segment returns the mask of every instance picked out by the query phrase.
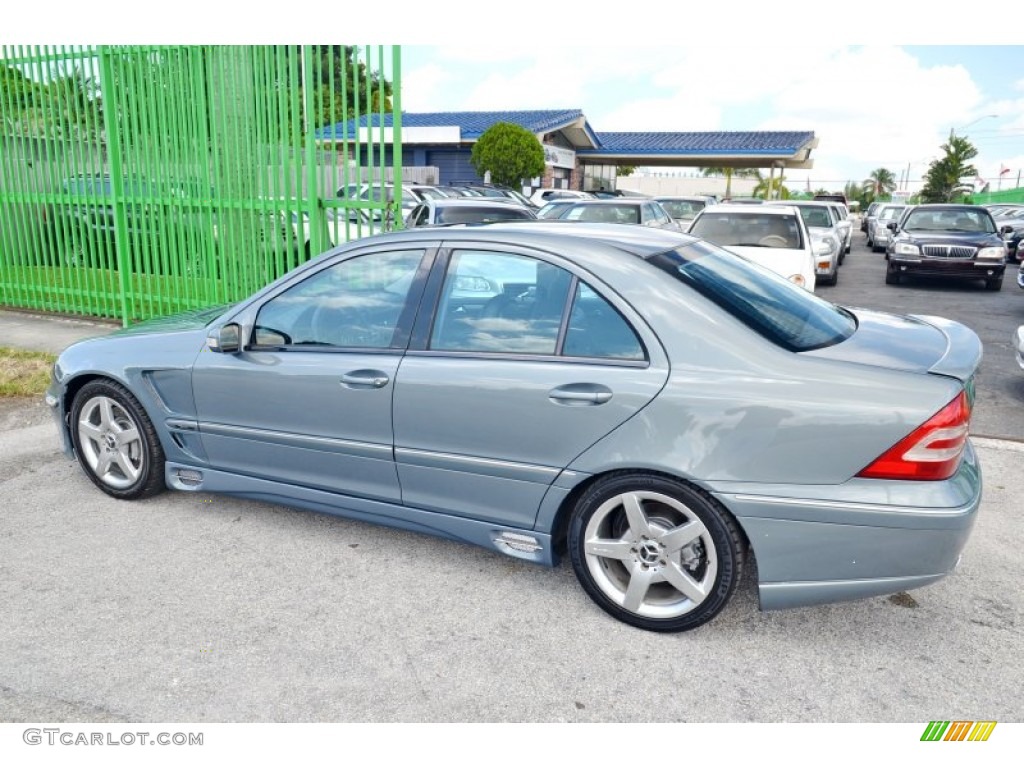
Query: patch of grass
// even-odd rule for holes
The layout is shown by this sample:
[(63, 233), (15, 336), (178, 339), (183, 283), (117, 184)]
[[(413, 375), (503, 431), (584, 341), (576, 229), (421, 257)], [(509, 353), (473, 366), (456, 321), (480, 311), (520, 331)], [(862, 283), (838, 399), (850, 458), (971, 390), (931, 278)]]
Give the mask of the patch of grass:
[(26, 397), (41, 396), (49, 384), (52, 365), (56, 358), (53, 354), (0, 347), (0, 397)]

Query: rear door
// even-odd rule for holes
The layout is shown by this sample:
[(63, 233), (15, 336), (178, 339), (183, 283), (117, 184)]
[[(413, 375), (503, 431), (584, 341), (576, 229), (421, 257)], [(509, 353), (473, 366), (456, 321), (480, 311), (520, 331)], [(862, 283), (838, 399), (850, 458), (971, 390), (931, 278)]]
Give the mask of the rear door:
[(429, 280), (423, 306), (433, 306), (433, 313), (421, 311), (410, 347), (398, 371), (394, 397), (395, 455), (404, 504), (521, 527), (532, 527), (543, 495), (554, 479), (580, 453), (643, 408), (665, 384), (669, 368), (661, 345), (632, 309), (592, 277), (563, 259), (522, 249), (480, 243), (442, 250)]

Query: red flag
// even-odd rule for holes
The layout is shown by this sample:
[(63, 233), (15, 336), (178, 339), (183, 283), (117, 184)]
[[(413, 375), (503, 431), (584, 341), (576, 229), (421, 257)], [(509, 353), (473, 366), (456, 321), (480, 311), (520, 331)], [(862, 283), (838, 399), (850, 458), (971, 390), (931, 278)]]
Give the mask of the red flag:
[(999, 174), (1000, 176), (1005, 175), (1005, 174), (1010, 172), (1010, 168), (1006, 167), (1001, 164), (1001, 166)]

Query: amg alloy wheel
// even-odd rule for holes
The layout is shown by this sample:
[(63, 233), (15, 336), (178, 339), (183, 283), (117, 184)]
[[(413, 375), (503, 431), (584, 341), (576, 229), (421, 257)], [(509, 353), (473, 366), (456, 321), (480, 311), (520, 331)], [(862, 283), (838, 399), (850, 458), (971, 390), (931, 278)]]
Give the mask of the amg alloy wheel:
[(674, 632), (692, 629), (714, 618), (726, 605), (741, 575), (742, 539), (732, 518), (704, 493), (672, 479), (643, 473), (612, 476), (600, 482), (580, 499), (573, 512), (569, 532), (569, 548), (573, 567), (582, 586), (600, 607), (621, 621), (651, 631)]
[(123, 499), (134, 499), (153, 495), (164, 489), (164, 453), (150, 421), (136, 399), (122, 386), (110, 381), (94, 381), (84, 386), (76, 395), (72, 408), (71, 432), (76, 454), (82, 467), (92, 482), (109, 495)]

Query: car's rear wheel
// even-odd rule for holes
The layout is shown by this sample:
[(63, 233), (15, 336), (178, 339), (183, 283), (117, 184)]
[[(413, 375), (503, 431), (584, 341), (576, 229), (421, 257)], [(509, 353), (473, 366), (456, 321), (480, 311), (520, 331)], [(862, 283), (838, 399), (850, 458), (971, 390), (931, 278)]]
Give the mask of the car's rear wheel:
[(97, 380), (87, 384), (75, 395), (71, 412), (71, 431), (74, 448), (80, 464), (91, 481), (107, 494), (120, 499), (136, 499), (154, 495), (165, 489), (164, 474), (165, 456), (152, 424), (142, 407), (130, 392), (119, 384), (108, 380)]
[(676, 632), (693, 629), (711, 620), (724, 608), (736, 587), (742, 571), (742, 539), (735, 521), (706, 494), (679, 481), (653, 474), (633, 473), (608, 476), (594, 485), (575, 504), (569, 526), (569, 554), (580, 585), (602, 609), (623, 622), (649, 631)]

